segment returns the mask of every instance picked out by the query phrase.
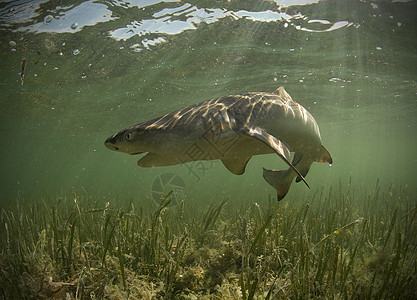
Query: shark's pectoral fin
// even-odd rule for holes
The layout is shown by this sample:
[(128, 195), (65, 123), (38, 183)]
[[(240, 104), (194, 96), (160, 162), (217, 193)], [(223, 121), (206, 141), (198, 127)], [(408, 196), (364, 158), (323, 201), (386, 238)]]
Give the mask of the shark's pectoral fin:
[(288, 146), (284, 143), (274, 137), (261, 128), (257, 127), (248, 128), (244, 127), (239, 130), (240, 133), (249, 136), (258, 140), (265, 144), (271, 148), (289, 165), (293, 167), (290, 161), (289, 162), (290, 156), (290, 150)]
[(327, 149), (323, 146), (322, 147), (320, 150), (318, 157), (316, 161), (319, 162), (332, 164), (333, 162), (332, 158), (330, 154)]
[(150, 167), (167, 166), (179, 164), (184, 162), (180, 160), (174, 155), (175, 156), (170, 155), (167, 153), (147, 153), (146, 155), (142, 157), (137, 161), (137, 165), (141, 167)]
[(154, 153), (147, 153), (146, 155), (142, 157), (137, 161), (137, 165), (141, 167), (149, 167), (158, 166), (158, 155)]
[(257, 139), (273, 149), (287, 164), (291, 167), (304, 182), (309, 188), (309, 186), (304, 177), (295, 167), (290, 161), (290, 150), (287, 145), (270, 134), (261, 128), (257, 127), (247, 128), (240, 128), (240, 134), (244, 134)]
[(228, 156), (220, 160), (222, 161), (222, 162), (229, 171), (237, 175), (242, 175), (245, 171), (246, 166), (251, 157)]

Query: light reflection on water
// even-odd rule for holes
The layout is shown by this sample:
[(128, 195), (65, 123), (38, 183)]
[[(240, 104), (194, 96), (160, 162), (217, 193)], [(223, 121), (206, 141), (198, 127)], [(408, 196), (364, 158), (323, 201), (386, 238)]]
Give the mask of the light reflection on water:
[(99, 23), (110, 21), (116, 19), (110, 15), (113, 13), (108, 9), (106, 5), (92, 1), (87, 1), (75, 6), (62, 7), (58, 6), (55, 10), (51, 11), (52, 14), (45, 16), (44, 20), (29, 26), (20, 28), (21, 31), (28, 31), (36, 33), (46, 32), (53, 33), (72, 33), (80, 31), (86, 26), (93, 26)]
[[(81, 31), (87, 26), (93, 26), (101, 23), (114, 21), (120, 19), (119, 13), (112, 12), (115, 8), (134, 9), (135, 12), (123, 17), (122, 22), (129, 21), (122, 27), (118, 27), (120, 22), (110, 23), (117, 27), (107, 31), (108, 36), (118, 41), (122, 40), (126, 41), (134, 37), (142, 37), (140, 43), (136, 42), (129, 47), (136, 52), (167, 41), (163, 35), (177, 35), (187, 30), (196, 30), (200, 23), (211, 24), (225, 18), (236, 20), (244, 19), (254, 22), (283, 22), (284, 27), (292, 26), (298, 30), (313, 32), (327, 32), (351, 26), (353, 23), (346, 20), (339, 20), (333, 21), (312, 19), (300, 13), (292, 15), (280, 11), (282, 8), (293, 5), (310, 4), (318, 1), (276, 1), (276, 10), (267, 9), (263, 11), (235, 10), (228, 10), (224, 8), (205, 8), (175, 0), (163, 1), (150, 0), (144, 1), (115, 1), (105, 4), (90, 0), (77, 5), (57, 6), (52, 9), (41, 9), (52, 4), (47, 1), (18, 1), (10, 3), (0, 10), (0, 20), (4, 28), (13, 25), (21, 25), (14, 30), (26, 32), (41, 33), (75, 33)], [(163, 8), (153, 13), (144, 14), (148, 17), (141, 18), (136, 16), (148, 7), (163, 3), (167, 6), (170, 1), (176, 6)]]

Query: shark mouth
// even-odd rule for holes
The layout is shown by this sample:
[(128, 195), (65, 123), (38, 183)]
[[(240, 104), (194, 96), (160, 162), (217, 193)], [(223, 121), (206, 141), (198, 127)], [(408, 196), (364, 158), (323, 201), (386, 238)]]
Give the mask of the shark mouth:
[(130, 155), (137, 155), (145, 153), (146, 152), (133, 152), (135, 153), (130, 153)]

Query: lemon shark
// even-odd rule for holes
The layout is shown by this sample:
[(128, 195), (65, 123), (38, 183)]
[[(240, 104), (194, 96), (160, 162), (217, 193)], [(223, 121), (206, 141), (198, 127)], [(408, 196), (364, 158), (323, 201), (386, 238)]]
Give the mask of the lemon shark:
[[(282, 86), (273, 93), (257, 92), (225, 96), (186, 107), (177, 111), (166, 114), (161, 117), (126, 128), (109, 137), (105, 142), (105, 146), (112, 150), (133, 155), (147, 153), (137, 161), (140, 167), (168, 166), (202, 160), (214, 160), (219, 159), (229, 171), (237, 175), (243, 174), (250, 158), (255, 155), (275, 153), (290, 167), (286, 170), (273, 170), (263, 169), (263, 178), (276, 189), (278, 200), (284, 199), (295, 177), (297, 182), (302, 181), (309, 187), (305, 178), (313, 162), (320, 162), (332, 164), (332, 159), (329, 153), (322, 144), (319, 127), (313, 116), (302, 106), (292, 99)], [(291, 163), (290, 152), (295, 152)]]

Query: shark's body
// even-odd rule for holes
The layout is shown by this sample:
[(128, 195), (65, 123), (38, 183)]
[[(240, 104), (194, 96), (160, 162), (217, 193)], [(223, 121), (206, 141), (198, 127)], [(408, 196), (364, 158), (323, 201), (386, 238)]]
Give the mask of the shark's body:
[[(304, 178), (307, 174), (311, 165), (314, 161), (332, 164), (332, 158), (322, 144), (318, 125), (312, 115), (303, 107), (291, 98), (284, 88), (280, 87), (273, 93), (250, 93), (238, 95), (232, 95), (210, 100), (167, 114), (163, 116), (122, 130), (107, 139), (105, 144), (109, 149), (134, 155), (135, 154), (148, 153), (138, 161), (138, 165), (144, 167), (175, 165), (192, 161), (220, 159), (229, 171), (238, 175), (243, 174), (247, 163), (253, 155), (272, 153), (276, 153), (291, 167), (287, 170), (282, 171), (264, 170), (264, 179), (276, 189), (279, 201), (286, 195), (293, 179), (297, 176), (297, 181), (303, 180), (308, 185)], [(290, 151), (295, 153), (292, 164), (290, 160)]]

